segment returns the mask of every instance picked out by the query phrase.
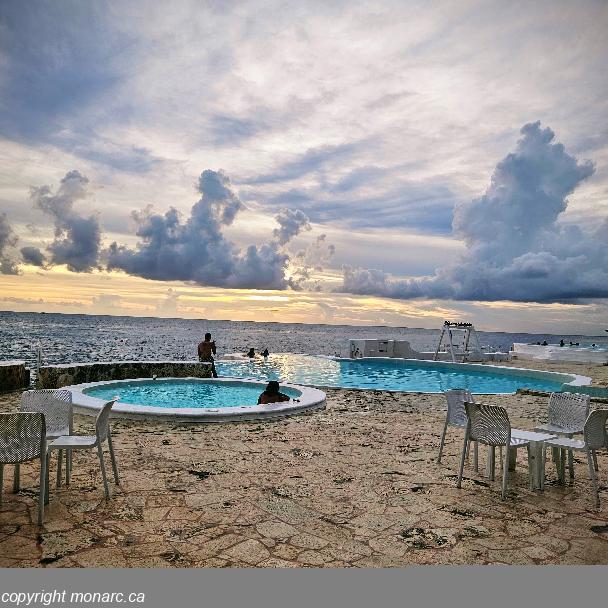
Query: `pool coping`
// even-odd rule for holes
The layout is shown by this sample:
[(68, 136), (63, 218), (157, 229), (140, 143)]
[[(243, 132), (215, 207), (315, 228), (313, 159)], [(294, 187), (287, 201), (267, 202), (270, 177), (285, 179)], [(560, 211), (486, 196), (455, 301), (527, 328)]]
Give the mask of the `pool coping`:
[[(326, 403), (326, 394), (317, 388), (282, 382), (283, 387), (301, 392), (298, 402), (292, 399), (287, 402), (281, 402), (273, 404), (211, 408), (166, 408), (117, 402), (112, 409), (113, 417), (141, 420), (157, 420), (175, 422), (236, 422), (246, 420), (258, 420), (288, 416), (324, 408)], [(86, 383), (62, 387), (72, 393), (73, 412), (95, 417), (107, 400), (85, 395), (85, 390), (100, 386), (154, 382), (152, 378), (139, 378), (135, 379), (110, 380)], [(267, 382), (254, 379), (229, 377), (217, 378), (206, 378), (186, 377), (184, 378), (161, 378), (160, 381), (176, 380), (181, 382), (192, 381), (204, 383), (241, 383), (260, 385), (260, 393), (266, 387)]]
[[(409, 359), (393, 357), (372, 357), (350, 358), (327, 355), (312, 355), (304, 353), (274, 353), (279, 354), (295, 354), (303, 356), (314, 357), (338, 361), (382, 361), (401, 362), (405, 364), (423, 364), (446, 369), (462, 369), (463, 366), (474, 371), (493, 372), (504, 375), (525, 376), (532, 378), (552, 380), (560, 382), (562, 386), (574, 387), (590, 385), (592, 381), (591, 377), (570, 373), (539, 370), (525, 368), (491, 364), (469, 363), (456, 363), (444, 361), (436, 361), (425, 359)], [(378, 392), (424, 394), (441, 394), (445, 391), (430, 392), (417, 390), (413, 391), (368, 387), (349, 387), (325, 385), (311, 385), (300, 383), (296, 386), (336, 390), (374, 391)], [(472, 393), (479, 395), (515, 395), (517, 391), (505, 393)], [(239, 360), (231, 359), (217, 359), (214, 363), (233, 363)]]

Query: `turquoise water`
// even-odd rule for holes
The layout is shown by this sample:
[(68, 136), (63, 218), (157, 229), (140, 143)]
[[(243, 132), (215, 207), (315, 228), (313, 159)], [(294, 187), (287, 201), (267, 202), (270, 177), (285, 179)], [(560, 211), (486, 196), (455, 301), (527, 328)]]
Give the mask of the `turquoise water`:
[(455, 371), (445, 368), (440, 368), (425, 362), (406, 362), (398, 360), (335, 360), (308, 355), (278, 354), (270, 356), (266, 363), (262, 359), (251, 361), (231, 361), (217, 362), (216, 367), (220, 376), (243, 377), (261, 380), (276, 380), (298, 384), (318, 386), (435, 393), (454, 388), (465, 388), (474, 393), (482, 394), (513, 393), (519, 388), (528, 388), (545, 391), (559, 391), (562, 385), (561, 381), (553, 381), (524, 376), (506, 375), (485, 371)]
[[(160, 379), (155, 381), (131, 383), (123, 383), (89, 389), (84, 392), (89, 396), (107, 400), (111, 400), (118, 395), (120, 399), (119, 403), (154, 406), (164, 408), (211, 408), (245, 406), (255, 405), (261, 392), (264, 387), (248, 384), (200, 382), (193, 381), (167, 380)], [(286, 394), (293, 398), (299, 397), (300, 393), (293, 389), (280, 389)]]

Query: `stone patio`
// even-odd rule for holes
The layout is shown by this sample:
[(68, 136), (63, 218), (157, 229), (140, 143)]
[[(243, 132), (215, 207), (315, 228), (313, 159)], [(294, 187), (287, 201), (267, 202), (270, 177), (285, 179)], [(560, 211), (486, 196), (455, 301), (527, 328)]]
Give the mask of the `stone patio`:
[[(327, 390), (327, 410), (276, 421), (214, 425), (195, 425), (113, 420), (112, 427), (122, 479), (111, 500), (104, 500), (98, 463), (95, 453), (75, 453), (72, 485), (56, 490), (53, 484), (42, 530), (35, 525), (38, 463), (22, 465), (22, 492), (12, 495), (12, 467), (5, 467), (5, 503), (0, 509), (0, 566), (17, 567), (252, 567), (381, 567), (423, 564), (608, 564), (608, 493), (602, 488), (603, 511), (594, 511), (585, 461), (576, 457), (574, 486), (558, 487), (553, 463), (548, 463), (545, 493), (528, 491), (526, 456), (522, 449), (506, 502), (500, 499), (500, 475), (491, 483), (468, 466), (462, 490), (457, 490), (455, 477), (463, 433), (449, 429), (442, 466), (435, 463), (444, 416), (444, 397), (437, 395)], [(519, 395), (488, 397), (484, 401), (507, 406), (513, 426), (530, 429), (546, 408), (546, 397)], [(607, 384), (608, 367), (571, 365), (549, 369), (591, 375), (598, 384)], [(20, 393), (0, 396), (0, 411), (17, 410)], [(92, 418), (76, 416), (76, 432), (92, 430)], [(608, 472), (608, 456), (599, 454), (600, 480), (605, 482)], [(480, 447), (482, 466), (486, 452)], [(54, 481), (55, 460), (50, 473)]]

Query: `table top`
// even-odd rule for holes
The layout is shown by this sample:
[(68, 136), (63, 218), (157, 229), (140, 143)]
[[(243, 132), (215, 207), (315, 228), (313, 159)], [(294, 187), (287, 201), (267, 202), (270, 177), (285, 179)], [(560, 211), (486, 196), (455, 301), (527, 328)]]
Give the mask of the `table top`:
[(539, 442), (553, 439), (557, 436), (553, 434), (535, 432), (511, 428), (511, 437), (531, 441)]

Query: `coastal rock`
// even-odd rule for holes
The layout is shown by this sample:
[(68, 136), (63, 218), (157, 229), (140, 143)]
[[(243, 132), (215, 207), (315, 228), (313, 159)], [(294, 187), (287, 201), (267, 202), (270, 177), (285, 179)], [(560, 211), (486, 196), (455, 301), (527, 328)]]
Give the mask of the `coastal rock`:
[(211, 369), (211, 364), (205, 362), (183, 361), (129, 361), (125, 362), (91, 363), (46, 366), (41, 367), (37, 383), (37, 389), (52, 389), (77, 384), (110, 380), (119, 380), (137, 378), (151, 378), (155, 376), (160, 378), (171, 377), (183, 378), (187, 377), (202, 378), (210, 378), (212, 374)]
[(8, 392), (28, 387), (30, 382), (30, 370), (25, 367), (25, 361), (16, 361), (0, 361), (0, 392)]

